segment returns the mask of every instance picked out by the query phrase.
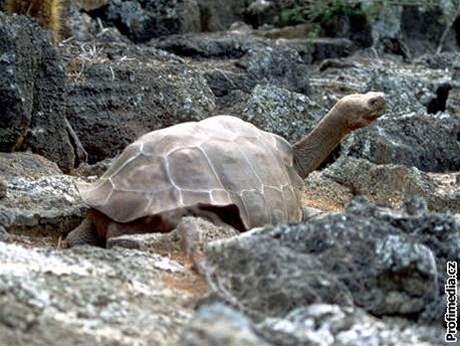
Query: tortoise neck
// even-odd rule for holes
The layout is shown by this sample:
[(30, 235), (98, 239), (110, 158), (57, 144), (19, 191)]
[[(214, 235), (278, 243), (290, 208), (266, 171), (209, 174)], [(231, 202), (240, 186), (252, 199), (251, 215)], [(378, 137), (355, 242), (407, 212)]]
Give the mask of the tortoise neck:
[(294, 152), (294, 165), (297, 172), (303, 179), (307, 177), (309, 173), (317, 169), (320, 165), (338, 145), (344, 136), (345, 137), (349, 131), (347, 128), (346, 123), (342, 120), (344, 117), (340, 115), (336, 107), (333, 107), (329, 113), (323, 117), (316, 127), (293, 146)]

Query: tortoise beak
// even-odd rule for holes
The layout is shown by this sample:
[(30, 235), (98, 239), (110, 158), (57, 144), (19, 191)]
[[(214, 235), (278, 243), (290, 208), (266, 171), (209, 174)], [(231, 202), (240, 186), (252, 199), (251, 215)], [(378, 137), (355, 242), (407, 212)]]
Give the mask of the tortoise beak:
[(384, 112), (385, 108), (385, 94), (382, 92), (370, 92), (365, 95), (368, 96), (368, 105), (371, 110), (371, 116), (374, 120), (381, 116)]

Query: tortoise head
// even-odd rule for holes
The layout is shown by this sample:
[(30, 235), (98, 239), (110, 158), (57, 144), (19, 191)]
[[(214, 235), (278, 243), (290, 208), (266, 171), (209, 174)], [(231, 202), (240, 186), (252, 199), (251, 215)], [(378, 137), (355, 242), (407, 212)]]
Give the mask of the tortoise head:
[(354, 94), (346, 96), (339, 100), (335, 106), (336, 113), (346, 125), (347, 130), (352, 131), (367, 126), (383, 114), (385, 106), (384, 92), (369, 92), (365, 94)]

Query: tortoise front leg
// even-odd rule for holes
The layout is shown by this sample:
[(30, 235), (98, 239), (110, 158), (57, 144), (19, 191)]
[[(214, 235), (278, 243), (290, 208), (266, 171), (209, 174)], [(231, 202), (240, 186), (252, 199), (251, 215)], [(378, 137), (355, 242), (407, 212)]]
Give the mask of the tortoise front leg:
[(97, 236), (95, 227), (91, 220), (87, 216), (80, 225), (73, 230), (67, 235), (66, 240), (67, 244), (71, 247), (78, 245), (86, 245), (84, 244), (93, 245), (99, 245), (99, 240)]

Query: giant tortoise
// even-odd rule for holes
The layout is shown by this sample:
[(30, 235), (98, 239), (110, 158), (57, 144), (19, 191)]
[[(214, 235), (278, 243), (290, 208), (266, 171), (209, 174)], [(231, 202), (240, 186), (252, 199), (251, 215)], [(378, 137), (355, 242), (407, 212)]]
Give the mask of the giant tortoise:
[(312, 131), (292, 146), (280, 136), (260, 130), (253, 125), (236, 117), (228, 116), (214, 116), (198, 122), (188, 122), (147, 133), (126, 148), (103, 175), (95, 183), (78, 186), (82, 199), (91, 208), (84, 222), (67, 236), (68, 245), (87, 243), (103, 245), (108, 238), (128, 233), (167, 232), (175, 228), (183, 216), (190, 215), (199, 216), (229, 225), (241, 231), (269, 224), (302, 221), (302, 208), (300, 194), (304, 178), (312, 171), (316, 169), (348, 133), (368, 125), (382, 114), (384, 107), (383, 93), (369, 92), (365, 94), (355, 94), (343, 97), (317, 125)]

